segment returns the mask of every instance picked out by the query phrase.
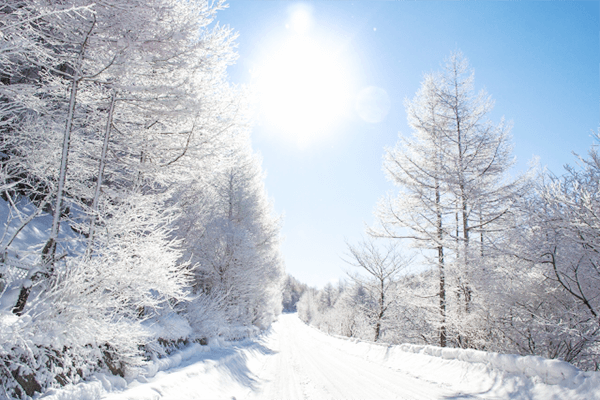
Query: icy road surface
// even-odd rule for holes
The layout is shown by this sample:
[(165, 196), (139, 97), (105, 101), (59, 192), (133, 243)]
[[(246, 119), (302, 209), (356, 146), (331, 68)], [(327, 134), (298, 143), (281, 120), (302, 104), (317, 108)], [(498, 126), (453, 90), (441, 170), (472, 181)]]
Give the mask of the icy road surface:
[[(172, 366), (150, 378), (139, 377), (128, 384), (116, 385), (103, 379), (96, 395), (82, 396), (82, 392), (75, 398), (82, 399), (132, 400), (161, 399), (179, 400), (208, 399), (275, 399), (279, 400), (312, 399), (318, 400), (333, 399), (470, 399), (600, 400), (600, 373), (575, 372), (577, 376), (562, 380), (560, 384), (547, 384), (550, 374), (544, 377), (535, 374), (511, 373), (492, 367), (484, 362), (470, 362), (404, 351), (398, 346), (390, 346), (333, 337), (305, 325), (293, 314), (281, 315), (270, 331), (256, 339), (230, 344), (213, 342), (211, 346), (193, 346), (186, 350), (188, 355), (178, 358)], [(563, 367), (575, 369), (566, 363), (558, 362), (554, 375)], [(531, 359), (515, 356), (505, 356), (518, 362)], [(118, 390), (122, 390), (106, 394), (106, 390)], [(68, 398), (56, 395), (55, 400)]]

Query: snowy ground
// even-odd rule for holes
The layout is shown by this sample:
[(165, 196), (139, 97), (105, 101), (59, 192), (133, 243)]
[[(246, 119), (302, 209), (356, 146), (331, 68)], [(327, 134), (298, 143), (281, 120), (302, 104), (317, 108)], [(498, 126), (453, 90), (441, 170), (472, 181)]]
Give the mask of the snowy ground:
[(121, 379), (99, 376), (92, 382), (55, 391), (43, 397), (47, 400), (57, 400), (70, 398), (120, 400), (171, 399), (175, 400), (198, 399), (424, 399), (531, 399), (600, 400), (600, 373), (584, 373), (565, 363), (533, 357), (502, 356), (488, 353), (418, 346), (389, 346), (332, 337), (305, 325), (293, 313), (281, 316), (270, 331), (257, 339), (230, 344), (215, 341), (208, 346), (196, 345), (166, 360), (162, 360), (146, 372), (146, 377), (141, 376), (128, 383)]

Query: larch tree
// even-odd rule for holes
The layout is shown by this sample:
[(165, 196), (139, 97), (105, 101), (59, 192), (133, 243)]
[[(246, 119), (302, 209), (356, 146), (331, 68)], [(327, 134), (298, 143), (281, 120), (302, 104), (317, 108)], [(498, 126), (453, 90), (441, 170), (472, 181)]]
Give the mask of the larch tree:
[[(477, 334), (469, 333), (474, 291), (485, 267), (486, 249), (500, 228), (503, 217), (510, 209), (515, 197), (523, 187), (523, 179), (509, 181), (507, 173), (512, 164), (509, 128), (503, 121), (497, 125), (492, 124), (487, 117), (494, 104), (484, 90), (476, 94), (473, 88), (473, 74), (461, 53), (453, 53), (446, 61), (441, 72), (426, 75), (414, 100), (406, 102), (407, 117), (413, 133), (411, 138), (401, 138), (395, 149), (387, 149), (383, 167), (392, 181), (400, 189), (398, 194), (381, 201), (378, 207), (381, 228), (370, 230), (373, 235), (412, 240), (416, 247), (427, 250), (424, 254), (425, 260), (439, 270), (439, 328), (440, 345), (445, 347), (448, 337), (449, 311), (453, 313), (454, 340), (458, 346), (472, 346), (468, 338)], [(454, 298), (458, 299), (449, 310), (448, 286), (451, 276)], [(475, 232), (479, 237), (477, 251), (473, 242)]]
[(417, 248), (434, 250), (435, 256), (426, 260), (432, 265), (436, 265), (439, 273), (439, 343), (443, 348), (446, 344), (446, 261), (444, 253), (447, 229), (445, 218), (447, 214), (446, 197), (443, 186), (444, 180), (442, 165), (443, 157), (444, 138), (442, 134), (443, 122), (439, 114), (440, 105), (435, 95), (434, 84), (437, 77), (433, 75), (427, 75), (413, 101), (406, 101), (405, 106), (407, 110), (409, 123), (413, 130), (413, 138), (402, 137), (394, 149), (387, 148), (384, 160), (384, 169), (388, 177), (400, 190), (396, 197), (389, 196), (381, 200), (377, 210), (381, 225), (381, 230), (371, 230), (371, 235), (402, 239), (410, 239)]

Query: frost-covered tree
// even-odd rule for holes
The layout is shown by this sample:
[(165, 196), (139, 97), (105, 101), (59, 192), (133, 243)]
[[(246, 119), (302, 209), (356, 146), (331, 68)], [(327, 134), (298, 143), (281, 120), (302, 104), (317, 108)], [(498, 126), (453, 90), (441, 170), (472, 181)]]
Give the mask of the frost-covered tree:
[(371, 230), (371, 235), (411, 240), (416, 247), (435, 251), (435, 256), (427, 258), (429, 264), (437, 266), (439, 277), (439, 328), (440, 346), (446, 346), (446, 260), (444, 251), (447, 246), (448, 226), (447, 215), (449, 214), (447, 195), (444, 190), (443, 159), (444, 140), (442, 130), (444, 123), (439, 115), (441, 106), (435, 92), (435, 81), (438, 76), (427, 75), (416, 97), (410, 102), (406, 101), (409, 123), (413, 129), (413, 138), (400, 137), (400, 141), (395, 148), (386, 149), (384, 168), (388, 177), (400, 190), (397, 194), (388, 196), (380, 201), (377, 212), (381, 223), (381, 230)]
[[(22, 251), (17, 232), (53, 215), (53, 227), (40, 233), (28, 249), (38, 267), (31, 269), (29, 279), (16, 281), (21, 293), (10, 319), (0, 315), (1, 331), (0, 359), (11, 368), (0, 370), (0, 380), (10, 395), (32, 394), (49, 386), (74, 382), (102, 367), (119, 374), (143, 361), (143, 351), (161, 355), (160, 342), (192, 337), (208, 305), (215, 305), (215, 316), (234, 323), (267, 327), (281, 306), (279, 286), (282, 266), (278, 250), (278, 223), (263, 192), (261, 167), (251, 151), (245, 132), (247, 121), (243, 111), (245, 96), (227, 83), (226, 67), (236, 59), (232, 31), (213, 22), (224, 2), (155, 0), (146, 1), (24, 0), (0, 3), (0, 132), (2, 196), (12, 209), (1, 250)], [(203, 254), (207, 260), (220, 260), (225, 268), (217, 280), (202, 280), (190, 272), (191, 266), (206, 268), (189, 254)], [(192, 187), (204, 202), (203, 213), (192, 213), (184, 195)], [(176, 334), (157, 329), (182, 316), (190, 318)], [(193, 296), (192, 283), (206, 282), (216, 289), (203, 297)], [(205, 247), (192, 249), (197, 231), (211, 232)], [(187, 222), (196, 227), (185, 232)], [(3, 295), (3, 304), (14, 299)], [(221, 334), (218, 326), (209, 333)]]
[(510, 210), (516, 196), (523, 189), (523, 180), (510, 181), (506, 175), (512, 163), (509, 129), (503, 121), (497, 125), (492, 124), (487, 117), (493, 106), (491, 99), (484, 91), (476, 93), (473, 88), (473, 74), (461, 53), (453, 53), (446, 61), (442, 72), (426, 75), (414, 99), (406, 102), (408, 120), (413, 132), (410, 138), (401, 137), (396, 148), (386, 150), (384, 168), (389, 177), (399, 189), (399, 193), (381, 201), (378, 207), (380, 227), (370, 231), (372, 235), (411, 240), (415, 247), (423, 249), (424, 260), (438, 271), (439, 288), (437, 292), (439, 300), (438, 328), (440, 345), (445, 346), (448, 339), (448, 324), (452, 325), (453, 342), (461, 346), (472, 346), (468, 339), (474, 335), (463, 328), (482, 319), (474, 313), (477, 308), (474, 297), (485, 275), (488, 252), (502, 226), (503, 219)]
[(289, 274), (287, 274), (283, 288), (282, 301), (283, 311), (288, 312), (296, 312), (297, 308), (296, 305), (304, 292), (308, 289), (307, 285), (302, 283)]
[[(25, 96), (19, 103), (32, 104), (5, 130), (3, 148), (8, 157), (4, 168), (27, 176), (28, 186), (21, 185), (21, 192), (31, 197), (52, 198), (54, 221), (43, 253), (52, 262), (59, 233), (60, 221), (72, 210), (80, 210), (79, 216), (72, 214), (83, 233), (93, 228), (103, 208), (98, 198), (102, 192), (105, 203), (126, 197), (132, 187), (136, 185), (147, 194), (163, 192), (178, 177), (186, 158), (200, 156), (197, 150), (232, 121), (226, 116), (234, 114), (229, 99), (221, 98), (224, 68), (233, 60), (230, 31), (219, 27), (207, 28), (222, 3), (193, 2), (186, 5), (171, 1), (133, 2), (110, 1), (99, 4), (83, 1), (61, 4), (34, 0), (22, 2), (12, 15), (25, 10), (36, 10), (40, 16), (18, 25), (24, 33), (11, 39), (33, 34), (48, 57), (28, 68), (36, 73), (29, 80), (19, 85), (11, 83), (23, 72), (15, 67), (8, 78), (10, 93), (17, 93), (7, 101), (14, 103)], [(24, 290), (17, 312), (25, 306), (27, 295)], [(106, 141), (108, 152), (99, 152)], [(101, 182), (111, 190), (102, 190)]]
[(456, 241), (456, 276), (459, 293), (462, 297), (465, 315), (470, 312), (474, 293), (485, 272), (486, 241), (493, 241), (493, 232), (501, 229), (502, 218), (510, 209), (516, 197), (522, 189), (523, 180), (509, 181), (507, 173), (513, 162), (511, 155), (512, 147), (510, 143), (509, 129), (502, 121), (496, 126), (486, 117), (494, 105), (490, 97), (485, 91), (475, 93), (473, 87), (474, 77), (466, 59), (459, 53), (454, 53), (447, 61), (440, 79), (435, 86), (434, 93), (439, 99), (441, 106), (439, 114), (443, 122), (442, 136), (445, 143), (442, 154), (445, 189), (449, 192), (450, 207), (456, 218), (455, 233), (451, 235)]
[(346, 261), (351, 265), (362, 269), (362, 271), (367, 273), (367, 278), (359, 274), (355, 275), (350, 275), (353, 281), (360, 284), (373, 300), (375, 308), (368, 313), (372, 315), (374, 330), (374, 341), (378, 341), (382, 333), (382, 328), (384, 324), (388, 319), (388, 310), (393, 306), (395, 299), (393, 292), (400, 274), (404, 273), (408, 265), (409, 261), (403, 258), (399, 252), (397, 244), (392, 242), (384, 249), (380, 248), (373, 240), (366, 240), (357, 245), (348, 244), (349, 259)]
[(184, 217), (180, 230), (186, 251), (193, 265), (194, 285), (196, 293), (202, 296), (217, 296), (226, 311), (231, 324), (253, 325), (261, 327), (268, 326), (274, 316), (281, 312), (281, 286), (283, 282), (283, 267), (279, 249), (279, 220), (275, 215), (265, 192), (259, 157), (252, 153), (247, 136), (243, 134), (233, 141), (220, 159), (216, 169), (211, 176), (201, 177), (181, 195)]
[(598, 197), (600, 180), (600, 158), (596, 149), (592, 147), (587, 158), (579, 157), (577, 167), (567, 166), (565, 175), (558, 177), (552, 175), (540, 176), (534, 194), (523, 199), (521, 222), (513, 237), (513, 242), (510, 248), (514, 260), (524, 266), (523, 270), (512, 272), (517, 278), (510, 281), (515, 288), (510, 310), (512, 314), (503, 316), (503, 321), (513, 343), (524, 353), (542, 354), (547, 357), (563, 359), (587, 369), (599, 369), (597, 356), (600, 351), (600, 276), (598, 251), (600, 227), (598, 217), (600, 202)]

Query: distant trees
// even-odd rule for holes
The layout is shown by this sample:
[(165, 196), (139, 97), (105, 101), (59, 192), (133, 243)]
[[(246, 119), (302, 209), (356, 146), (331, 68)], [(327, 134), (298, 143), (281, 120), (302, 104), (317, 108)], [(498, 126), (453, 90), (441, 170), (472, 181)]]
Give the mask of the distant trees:
[(402, 305), (398, 304), (400, 283), (411, 260), (401, 254), (396, 243), (388, 242), (386, 247), (369, 238), (357, 244), (348, 244), (348, 253), (345, 261), (357, 269), (349, 273), (349, 280), (341, 281), (334, 285), (329, 283), (319, 290), (312, 288), (305, 288), (297, 304), (298, 315), (300, 319), (330, 333), (376, 341), (394, 341), (396, 334), (394, 330), (398, 327), (397, 314)]
[(300, 299), (304, 293), (308, 290), (308, 286), (300, 282), (292, 276), (288, 274), (285, 279), (284, 286), (283, 285), (282, 303), (284, 312), (297, 312), (297, 304)]
[(298, 317), (306, 323), (311, 324), (328, 333), (372, 340), (375, 326), (374, 313), (375, 300), (358, 284), (352, 284), (341, 280), (336, 285), (328, 284), (321, 290), (310, 288), (304, 291), (297, 304)]

